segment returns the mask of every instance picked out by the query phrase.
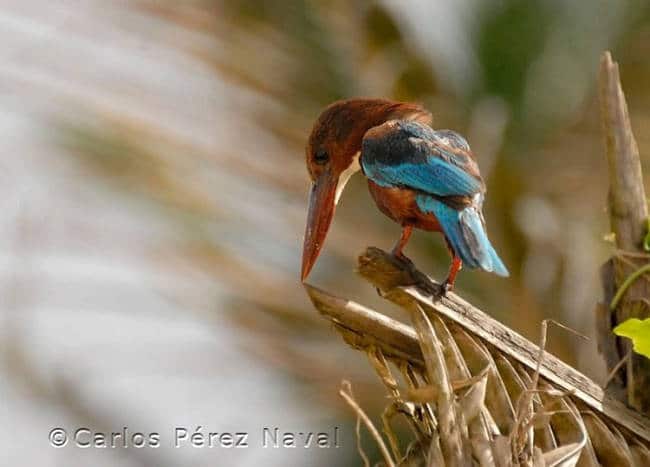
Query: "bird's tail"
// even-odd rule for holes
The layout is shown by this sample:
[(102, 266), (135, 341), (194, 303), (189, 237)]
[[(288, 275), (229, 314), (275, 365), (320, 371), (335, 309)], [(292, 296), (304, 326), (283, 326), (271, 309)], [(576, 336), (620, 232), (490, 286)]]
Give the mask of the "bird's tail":
[(479, 268), (505, 277), (509, 276), (509, 272), (494, 249), (487, 236), (481, 214), (476, 207), (470, 206), (460, 211), (448, 206), (439, 200), (433, 200), (429, 204), (437, 218), (449, 242), (456, 253), (468, 267)]

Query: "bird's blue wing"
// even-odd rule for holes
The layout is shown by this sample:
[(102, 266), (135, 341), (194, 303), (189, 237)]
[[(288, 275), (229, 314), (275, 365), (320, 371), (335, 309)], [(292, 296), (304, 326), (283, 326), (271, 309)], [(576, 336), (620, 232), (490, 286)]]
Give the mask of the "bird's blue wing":
[(365, 175), (379, 185), (385, 187), (407, 187), (442, 197), (449, 196), (471, 196), (480, 190), (481, 183), (460, 169), (440, 159), (431, 158), (423, 162), (403, 162), (392, 164), (384, 164), (373, 161), (368, 161), (365, 157), (362, 162)]
[(397, 121), (369, 131), (364, 138), (360, 160), (365, 175), (378, 185), (385, 187), (402, 187), (409, 188), (440, 197), (455, 196), (465, 196), (470, 197), (483, 190), (483, 183), (480, 177), (475, 163), (466, 151), (443, 144), (430, 127), (414, 122)]
[[(476, 164), (470, 153), (469, 146), (462, 136), (449, 130), (436, 131), (417, 122), (391, 121), (369, 130), (363, 140), (360, 162), (365, 175), (378, 185), (385, 187), (407, 188), (417, 191), (416, 204), (423, 213), (434, 214), (454, 251), (467, 266), (491, 271), (506, 277), (509, 273), (488, 239), (481, 213), (482, 202), (485, 189)], [(455, 207), (450, 198), (465, 198), (466, 202)]]

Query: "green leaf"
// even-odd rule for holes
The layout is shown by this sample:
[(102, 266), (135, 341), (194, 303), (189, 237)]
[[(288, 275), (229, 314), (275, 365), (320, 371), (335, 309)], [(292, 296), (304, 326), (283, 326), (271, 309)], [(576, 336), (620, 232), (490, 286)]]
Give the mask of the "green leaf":
[(645, 251), (650, 251), (650, 219), (649, 217), (647, 222), (648, 224), (648, 231), (643, 241), (643, 247)]
[(644, 320), (640, 320), (635, 318), (631, 318), (615, 327), (613, 331), (618, 336), (630, 338), (633, 342), (633, 348), (635, 352), (644, 356), (650, 359), (650, 318)]

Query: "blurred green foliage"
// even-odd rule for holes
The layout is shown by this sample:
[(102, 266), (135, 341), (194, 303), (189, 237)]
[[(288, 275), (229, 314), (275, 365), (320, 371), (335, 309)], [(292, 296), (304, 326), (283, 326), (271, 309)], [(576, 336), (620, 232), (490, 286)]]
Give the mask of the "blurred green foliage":
[(516, 123), (524, 117), (523, 102), (528, 78), (527, 74), (534, 61), (538, 59), (543, 50), (546, 37), (550, 29), (550, 24), (553, 19), (550, 2), (534, 0), (510, 0), (495, 4), (492, 2), (484, 4), (479, 14), (482, 19), (476, 35), (476, 48), (483, 79), (483, 85), (479, 95), (489, 94), (502, 97), (513, 110), (513, 119)]

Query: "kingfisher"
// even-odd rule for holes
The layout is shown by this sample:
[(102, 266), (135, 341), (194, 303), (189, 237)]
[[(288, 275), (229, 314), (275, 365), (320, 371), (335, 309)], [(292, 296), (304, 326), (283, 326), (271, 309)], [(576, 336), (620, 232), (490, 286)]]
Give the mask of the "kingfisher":
[(433, 130), (431, 113), (418, 104), (379, 99), (356, 98), (334, 102), (323, 111), (314, 124), (306, 148), (306, 164), (312, 182), (303, 250), (301, 280), (305, 281), (319, 255), (343, 190), (352, 175), (360, 170), (367, 179), (369, 190), (379, 210), (401, 226), (401, 235), (392, 249), (392, 255), (406, 265), (414, 265), (402, 252), (414, 229), (443, 233), (451, 258), (449, 272), (441, 287), (442, 294), (452, 289), (458, 272), (463, 265), (484, 270), (504, 277), (510, 275), (488, 238), (482, 210), (486, 189), (474, 156), (466, 139), (452, 130)]

